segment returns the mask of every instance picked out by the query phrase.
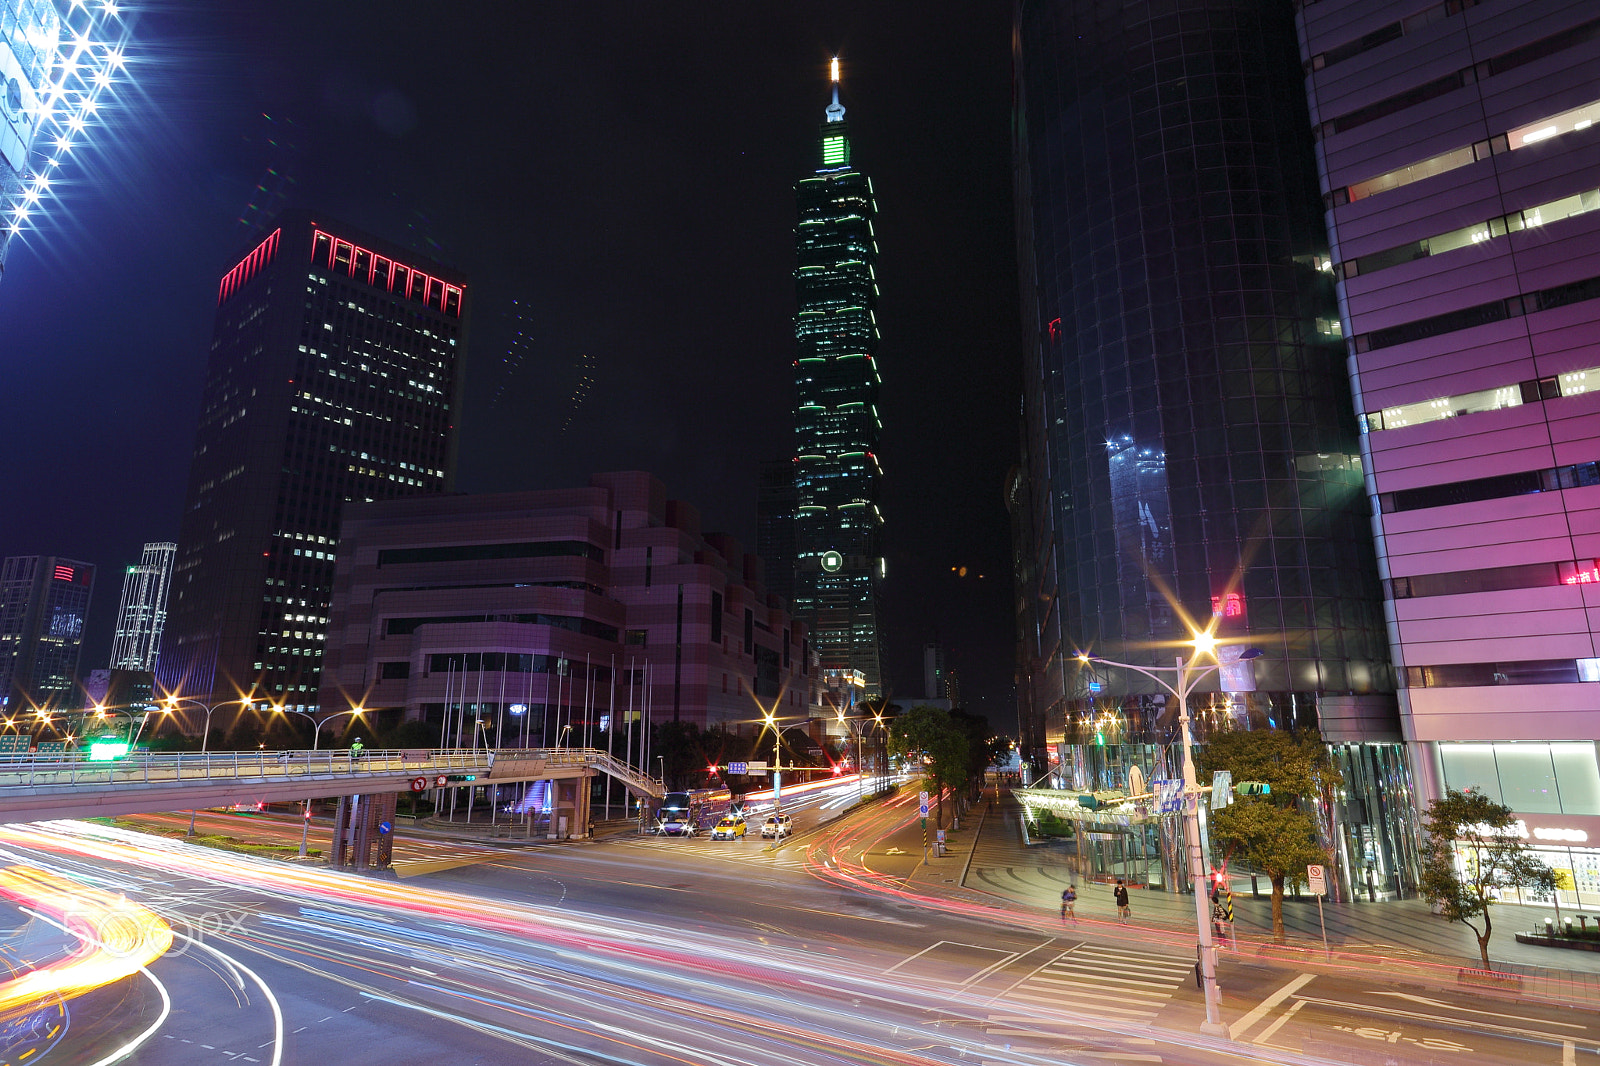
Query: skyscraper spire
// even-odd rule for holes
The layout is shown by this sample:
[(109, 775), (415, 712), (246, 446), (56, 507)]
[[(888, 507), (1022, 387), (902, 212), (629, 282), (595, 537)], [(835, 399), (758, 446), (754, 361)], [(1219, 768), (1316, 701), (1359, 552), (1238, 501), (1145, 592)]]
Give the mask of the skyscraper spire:
[(832, 101), (825, 111), (828, 123), (843, 121), (846, 109), (840, 104), (839, 97), (840, 67), (839, 57), (834, 56), (831, 63)]

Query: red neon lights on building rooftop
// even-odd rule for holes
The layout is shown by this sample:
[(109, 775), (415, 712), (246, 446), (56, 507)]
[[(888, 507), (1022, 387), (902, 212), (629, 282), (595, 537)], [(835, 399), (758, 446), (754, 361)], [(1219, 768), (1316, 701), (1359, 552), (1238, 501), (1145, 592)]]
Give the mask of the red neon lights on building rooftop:
[(75, 569), (69, 566), (57, 565), (54, 569), (54, 579), (71, 583), (75, 580)]
[(219, 288), (218, 301), (219, 305), (241, 286), (275, 258), (280, 242), (281, 228), (275, 230), (222, 278)]
[(461, 317), (463, 289), (317, 228), (313, 233), (312, 261), (316, 264), (347, 275), (405, 298), (417, 301), (452, 317)]

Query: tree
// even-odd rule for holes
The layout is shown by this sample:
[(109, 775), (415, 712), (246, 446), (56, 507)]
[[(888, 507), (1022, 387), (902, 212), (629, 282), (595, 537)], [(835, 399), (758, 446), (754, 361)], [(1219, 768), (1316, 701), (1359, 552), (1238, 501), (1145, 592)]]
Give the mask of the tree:
[(1319, 840), (1311, 804), (1342, 780), (1317, 733), (1294, 733), (1276, 730), (1244, 730), (1219, 734), (1211, 739), (1197, 760), (1202, 771), (1230, 770), (1235, 782), (1262, 782), (1271, 787), (1268, 795), (1243, 797), (1211, 816), (1212, 835), (1226, 844), (1229, 853), (1268, 876), (1271, 886), (1271, 910), (1275, 940), (1285, 941), (1282, 906), (1286, 884), (1304, 883), (1307, 866), (1329, 864), (1329, 855)]
[(944, 788), (961, 788), (970, 778), (970, 742), (963, 727), (954, 721), (948, 711), (928, 705), (919, 705), (896, 717), (890, 725), (890, 752), (896, 755), (922, 756), (923, 773), (938, 793), (939, 809), (935, 824), (943, 826), (942, 796)]
[(1422, 821), (1427, 838), (1423, 851), (1421, 889), (1437, 902), (1445, 919), (1466, 925), (1476, 937), (1485, 971), (1492, 968), (1487, 948), (1492, 934), (1490, 907), (1502, 890), (1528, 887), (1537, 889), (1554, 887), (1547, 866), (1532, 853), (1511, 808), (1492, 800), (1476, 789), (1461, 791), (1450, 789), (1443, 798), (1431, 801)]

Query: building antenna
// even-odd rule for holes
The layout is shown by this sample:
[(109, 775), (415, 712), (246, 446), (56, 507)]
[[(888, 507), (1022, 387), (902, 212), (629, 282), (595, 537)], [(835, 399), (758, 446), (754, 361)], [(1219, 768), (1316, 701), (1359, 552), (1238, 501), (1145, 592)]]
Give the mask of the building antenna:
[(845, 113), (845, 109), (839, 102), (840, 62), (838, 56), (833, 56), (831, 63), (832, 101), (825, 111), (828, 122), (838, 122), (843, 120)]

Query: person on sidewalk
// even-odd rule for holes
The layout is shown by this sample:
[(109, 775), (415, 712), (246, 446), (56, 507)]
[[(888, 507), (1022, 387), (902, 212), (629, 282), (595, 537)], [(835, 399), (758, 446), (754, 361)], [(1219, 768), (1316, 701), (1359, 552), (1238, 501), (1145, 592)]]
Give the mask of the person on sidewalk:
[(1077, 897), (1075, 884), (1069, 884), (1068, 888), (1062, 893), (1062, 918), (1063, 922), (1071, 919), (1076, 925), (1075, 908)]
[(1129, 903), (1129, 897), (1127, 888), (1122, 879), (1118, 879), (1114, 888), (1113, 894), (1119, 917), (1119, 921), (1123, 924), (1127, 924), (1131, 916), (1131, 909)]

